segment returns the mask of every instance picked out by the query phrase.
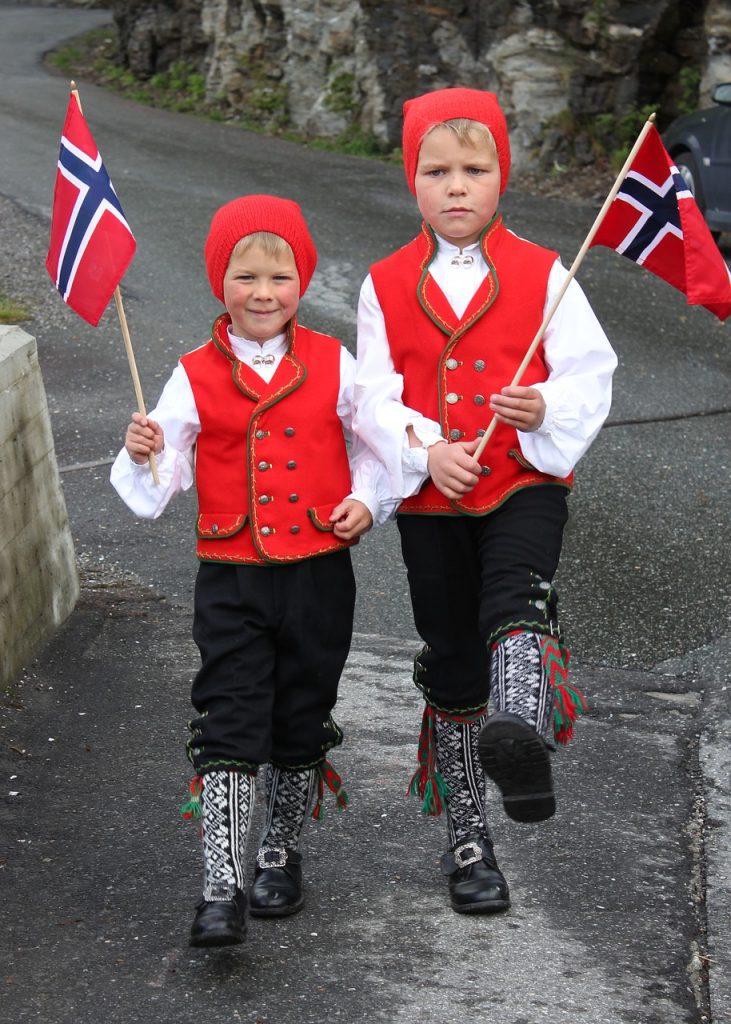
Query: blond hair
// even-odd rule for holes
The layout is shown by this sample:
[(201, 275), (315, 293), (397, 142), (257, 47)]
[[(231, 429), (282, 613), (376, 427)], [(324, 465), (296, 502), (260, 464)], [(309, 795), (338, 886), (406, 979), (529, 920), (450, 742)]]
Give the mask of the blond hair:
[(468, 118), (453, 118), (434, 125), (425, 133), (424, 139), (437, 128), (445, 127), (451, 130), (461, 144), (476, 148), (481, 141), (487, 142), (496, 154), (497, 148), (493, 134), (484, 123)]
[(296, 264), (293, 251), (288, 242), (279, 235), (266, 231), (256, 231), (241, 238), (233, 248), (230, 259), (241, 256), (254, 247), (258, 247), (268, 256), (278, 260), (289, 255)]

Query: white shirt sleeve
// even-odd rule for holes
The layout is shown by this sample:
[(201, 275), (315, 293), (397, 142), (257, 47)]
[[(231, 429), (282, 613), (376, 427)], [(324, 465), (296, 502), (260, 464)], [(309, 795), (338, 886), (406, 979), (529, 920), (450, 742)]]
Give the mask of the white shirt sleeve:
[(140, 466), (132, 460), (123, 446), (111, 469), (110, 480), (117, 493), (133, 512), (141, 517), (153, 519), (159, 517), (171, 499), (180, 492), (188, 490), (193, 484), (194, 447), (200, 424), (192, 390), (183, 366), (179, 362), (165, 387), (157, 405), (147, 416), (159, 423), (164, 432), (164, 448), (156, 457), (160, 485), (155, 485), (148, 461)]
[[(574, 279), (570, 283), (549, 324), (544, 336), (544, 351), (550, 377), (544, 382), (533, 382), (525, 376), (520, 383), (540, 390), (547, 406), (543, 424), (536, 432), (518, 433), (521, 450), (526, 459), (540, 471), (561, 477), (568, 475), (596, 437), (609, 412), (612, 394), (612, 377), (617, 364), (617, 358), (579, 283)], [(554, 298), (565, 281), (568, 271), (556, 260), (549, 277), (545, 309), (549, 308)]]
[[(404, 497), (416, 493), (427, 478), (427, 447), (443, 438), (440, 424), (403, 404), (403, 378), (396, 371), (391, 357), (383, 314), (369, 274), (361, 289), (358, 310), (358, 363), (354, 394), (356, 410), (352, 428), (382, 460), (388, 472), (392, 494)], [(409, 425), (413, 426), (416, 435), (425, 447), (410, 449), (406, 429)]]
[(356, 374), (356, 361), (346, 349), (341, 347), (340, 386), (337, 409), (348, 446), (353, 491), (347, 496), (362, 502), (367, 506), (373, 518), (374, 525), (381, 525), (392, 517), (399, 502), (392, 494), (389, 477), (385, 467), (368, 446), (353, 430), (354, 389)]

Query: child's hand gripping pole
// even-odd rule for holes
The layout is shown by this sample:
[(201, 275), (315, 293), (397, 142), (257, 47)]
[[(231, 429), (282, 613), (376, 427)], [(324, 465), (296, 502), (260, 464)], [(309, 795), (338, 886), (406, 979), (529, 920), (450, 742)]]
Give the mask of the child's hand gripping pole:
[[(642, 128), (594, 222), (569, 270), (567, 276), (545, 315), (541, 324), (512, 381), (511, 386), (518, 385), (538, 346), (559, 304), (585, 256), (602, 221), (621, 186), (632, 164), (636, 155), (655, 120), (655, 113), (652, 113)], [(497, 417), (493, 416), (474, 454), (474, 458), (479, 460), (497, 425)]]
[[(130, 336), (123, 307), (120, 289), (118, 284), (114, 292), (114, 297), (121, 329), (130, 367), (133, 383), (138, 404), (138, 410), (142, 415), (146, 416), (145, 408), (140, 381), (138, 373)], [(156, 485), (160, 485), (155, 455), (151, 452), (148, 457), (152, 477)], [(71, 92), (75, 97), (80, 111), (82, 111), (79, 93), (74, 81), (71, 81)]]

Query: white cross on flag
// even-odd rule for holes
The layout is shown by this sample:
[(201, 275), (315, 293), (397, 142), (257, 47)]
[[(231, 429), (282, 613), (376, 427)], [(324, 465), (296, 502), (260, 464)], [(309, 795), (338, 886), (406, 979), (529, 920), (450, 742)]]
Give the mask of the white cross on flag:
[(96, 326), (135, 253), (136, 243), (87, 124), (73, 92), (70, 97), (62, 136), (54, 194), (50, 242), (46, 263), (47, 270), (65, 302), (81, 317)]

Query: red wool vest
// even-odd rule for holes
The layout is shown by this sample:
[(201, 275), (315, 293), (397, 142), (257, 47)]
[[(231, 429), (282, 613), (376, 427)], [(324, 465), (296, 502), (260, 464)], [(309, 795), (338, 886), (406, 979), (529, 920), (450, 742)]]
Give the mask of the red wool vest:
[(267, 564), (298, 561), (351, 546), (335, 537), (329, 518), (333, 508), (352, 491), (349, 462), (337, 405), (340, 382), (341, 342), (301, 327), (293, 319), (289, 328), (289, 347), (269, 384), (235, 357), (227, 336), (230, 317), (225, 313), (214, 322), (211, 341), (181, 359), (192, 388), (202, 428), (196, 442), (196, 484), (199, 503), (197, 556), (202, 561)]
[[(470, 440), (483, 433), (492, 417), (489, 407), (490, 395), (510, 384), (542, 322), (549, 273), (557, 254), (518, 238), (505, 228), (497, 216), (483, 232), (480, 245), (490, 271), (459, 320), (427, 269), (436, 251), (436, 238), (425, 223), (418, 238), (371, 268), (371, 276), (384, 317), (394, 368), (404, 378), (403, 402), (441, 424), (442, 432), (449, 441)], [(517, 490), (538, 484), (559, 483), (570, 489), (573, 477), (559, 478), (543, 474), (524, 459), (515, 429), (498, 423), (481, 458), (483, 474), (475, 488), (459, 501), (450, 501), (428, 480), (417, 494), (401, 502), (398, 513), (483, 515), (493, 510)], [(529, 385), (547, 380), (548, 372), (540, 344), (520, 382)]]

